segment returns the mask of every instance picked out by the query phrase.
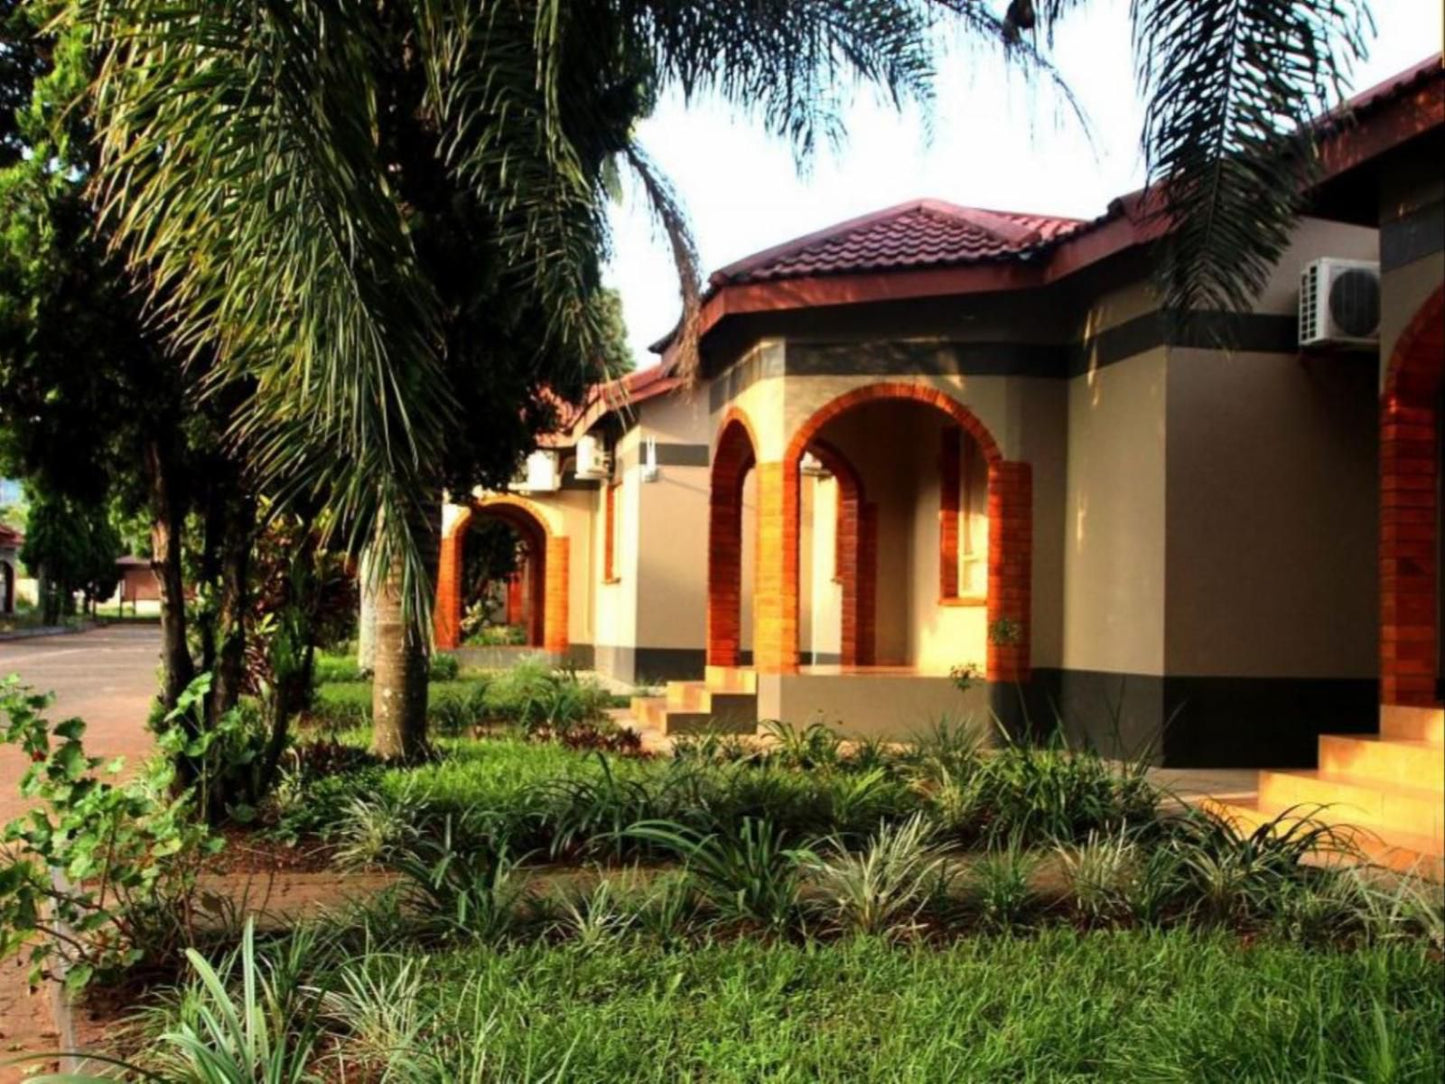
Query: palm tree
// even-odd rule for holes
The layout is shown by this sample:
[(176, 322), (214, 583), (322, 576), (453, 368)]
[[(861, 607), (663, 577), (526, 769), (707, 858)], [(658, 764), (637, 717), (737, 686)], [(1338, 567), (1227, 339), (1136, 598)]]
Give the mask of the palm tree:
[[(503, 482), (556, 401), (578, 395), (596, 371), (598, 263), (607, 241), (605, 207), (617, 170), (634, 171), (670, 237), (684, 296), (683, 355), (690, 354), (698, 266), (677, 198), (634, 139), (635, 126), (665, 87), (724, 99), (791, 143), (800, 159), (842, 135), (841, 112), (857, 84), (877, 85), (896, 102), (929, 105), (934, 67), (950, 34), (994, 48), (1029, 72), (1053, 75), (1044, 54), (1054, 26), (1085, 7), (1084, 0), (1013, 0), (1002, 17), (977, 0), (213, 0), (70, 0), (63, 18), (89, 36), (101, 63), (89, 100), (102, 150), (98, 199), (133, 267), (144, 275), (179, 354), (216, 351), (220, 381), (244, 378), (256, 387), (231, 436), (251, 447), (268, 490), (326, 501), (353, 552), (366, 547), (376, 589), (376, 748), (385, 756), (413, 756), (424, 746), (425, 668), (435, 514), (442, 489)], [(1308, 154), (1278, 155), (1278, 136), (1335, 97), (1351, 57), (1362, 51), (1363, 0), (1134, 0), (1140, 79), (1150, 102), (1144, 144), (1177, 232), (1167, 289), (1175, 304), (1232, 307), (1257, 289), (1285, 241)]]

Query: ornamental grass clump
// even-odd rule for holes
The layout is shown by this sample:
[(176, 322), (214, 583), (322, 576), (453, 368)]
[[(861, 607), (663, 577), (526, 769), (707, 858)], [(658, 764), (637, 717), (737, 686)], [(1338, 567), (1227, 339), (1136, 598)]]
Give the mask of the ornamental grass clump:
[(916, 930), (918, 916), (945, 873), (946, 851), (934, 838), (934, 828), (920, 812), (899, 824), (881, 823), (859, 852), (850, 852), (844, 839), (835, 836), (822, 845), (822, 853), (810, 856), (804, 863), (811, 880), (813, 907), (828, 925), (840, 932), (896, 937)]

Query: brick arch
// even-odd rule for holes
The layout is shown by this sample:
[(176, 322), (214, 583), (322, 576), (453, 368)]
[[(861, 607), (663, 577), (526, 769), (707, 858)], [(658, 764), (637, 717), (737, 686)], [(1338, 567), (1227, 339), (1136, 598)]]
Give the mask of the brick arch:
[(751, 421), (741, 409), (733, 407), (723, 416), (710, 467), (707, 618), (707, 663), (716, 666), (734, 666), (739, 665), (741, 652), (742, 533), (743, 488), (748, 472), (756, 465), (758, 444)]
[[(942, 412), (972, 436), (986, 457), (988, 468), (989, 564), (987, 611), (990, 633), (987, 651), (987, 676), (991, 681), (1025, 681), (1029, 678), (1031, 608), (1032, 516), (1031, 466), (1027, 463), (1006, 460), (992, 434), (972, 411), (943, 390), (922, 384), (902, 382), (879, 382), (844, 393), (815, 411), (793, 435), (782, 463), (781, 493), (783, 561), (780, 574), (784, 587), (778, 622), (777, 663), (783, 668), (796, 664), (799, 602), (798, 513), (799, 464), (805, 451), (817, 443), (821, 429), (845, 413), (871, 402), (918, 402)], [(995, 644), (992, 632), (1006, 621), (1016, 634), (1012, 642)]]
[(1390, 705), (1425, 706), (1439, 703), (1440, 591), (1440, 405), (1445, 376), (1445, 289), (1442, 285), (1421, 306), (1398, 341), (1387, 368), (1381, 420), (1381, 701)]
[(569, 540), (550, 526), (546, 513), (534, 503), (513, 495), (497, 494), (466, 503), (442, 539), (437, 581), (434, 633), (437, 648), (456, 648), (460, 645), (464, 538), (474, 519), (491, 517), (507, 524), (528, 544), (529, 558), (523, 571), (531, 601), (527, 635), (528, 644), (556, 654), (568, 649), (568, 606)]
[(839, 487), (838, 513), (835, 528), (835, 562), (842, 588), (841, 639), (841, 660), (844, 665), (871, 665), (874, 661), (874, 616), (876, 608), (876, 550), (877, 530), (876, 507), (868, 502), (862, 478), (844, 454), (828, 442), (816, 439), (806, 447), (835, 478)]

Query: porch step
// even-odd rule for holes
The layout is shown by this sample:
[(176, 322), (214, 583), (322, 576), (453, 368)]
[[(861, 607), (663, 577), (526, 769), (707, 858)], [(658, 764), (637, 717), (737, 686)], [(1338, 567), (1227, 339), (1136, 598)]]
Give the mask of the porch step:
[[(1400, 872), (1412, 873), (1437, 881), (1445, 880), (1445, 854), (1439, 841), (1423, 835), (1386, 829), (1347, 828), (1340, 824), (1341, 830), (1372, 864)], [(1240, 798), (1227, 801), (1205, 798), (1199, 802), (1202, 807), (1234, 823), (1241, 832), (1250, 832), (1279, 815), (1280, 811), (1263, 808), (1257, 799)], [(1325, 810), (1313, 815), (1309, 810), (1300, 810), (1301, 814), (1326, 823), (1336, 823)], [(1332, 856), (1320, 853), (1312, 859), (1317, 864), (1330, 864)], [(1285, 827), (1292, 821), (1287, 816), (1282, 822)]]
[[(642, 725), (659, 730), (665, 735), (719, 733), (754, 734), (757, 727), (757, 694), (734, 687), (750, 684), (748, 679), (726, 676), (744, 673), (727, 668), (727, 675), (721, 672), (725, 668), (709, 668), (709, 679), (724, 687), (717, 687), (707, 682), (669, 682), (663, 697), (634, 698), (632, 702), (633, 713)], [(755, 688), (755, 677), (751, 681)]]
[(705, 669), (704, 683), (708, 688), (721, 692), (734, 692), (756, 695), (757, 689), (757, 674), (755, 670), (748, 668), (707, 665)]
[(1322, 774), (1352, 776), (1387, 784), (1429, 789), (1438, 793), (1445, 792), (1445, 752), (1440, 745), (1425, 741), (1388, 738), (1372, 735), (1322, 735), (1319, 740), (1319, 769)]
[(1427, 742), (1438, 747), (1445, 746), (1445, 707), (1416, 707), (1386, 706), (1382, 711), (1381, 730), (1384, 737), (1392, 739)]
[(1271, 770), (1260, 773), (1258, 801), (1261, 809), (1279, 811), (1295, 806), (1326, 807), (1319, 812), (1329, 821), (1375, 829), (1383, 828), (1441, 840), (1445, 819), (1445, 804), (1440, 789), (1384, 783), (1368, 777), (1312, 770), (1282, 771)]

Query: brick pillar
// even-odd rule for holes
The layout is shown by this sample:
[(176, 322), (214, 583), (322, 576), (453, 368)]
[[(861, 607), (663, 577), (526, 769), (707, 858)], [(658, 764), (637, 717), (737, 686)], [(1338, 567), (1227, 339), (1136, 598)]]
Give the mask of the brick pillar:
[(1382, 425), (1381, 460), (1381, 527), (1380, 568), (1382, 599), (1381, 640), (1381, 699), (1388, 705), (1426, 706), (1435, 704), (1435, 677), (1438, 657), (1437, 598), (1438, 541), (1437, 410), (1428, 406), (1406, 406), (1396, 398), (1387, 399)]
[(771, 462), (756, 465), (757, 515), (756, 580), (754, 599), (754, 625), (753, 648), (755, 665), (758, 670), (775, 672), (795, 669), (798, 661), (799, 577), (799, 473), (797, 463)]
[(860, 666), (874, 665), (876, 659), (875, 634), (876, 620), (877, 552), (877, 506), (871, 502), (862, 502), (859, 513), (858, 573), (858, 615), (856, 664)]
[(434, 613), (434, 632), (435, 646), (439, 649), (456, 649), (460, 642), (462, 562), (466, 523), (464, 521), (442, 538), (438, 567)]
[[(545, 579), (540, 608), (543, 614), (542, 646), (549, 652), (565, 652), (569, 647), (568, 629), (569, 540), (565, 537), (547, 537), (545, 545)], [(538, 600), (534, 598), (533, 606), (538, 609)]]
[[(1031, 613), (1032, 507), (1031, 465), (1022, 462), (996, 461), (989, 468), (989, 551), (988, 606), (989, 634), (987, 674), (990, 681), (1020, 682), (1028, 680), (1030, 671), (1030, 627)], [(1015, 634), (1012, 642), (995, 644), (994, 640), (1003, 623)]]

